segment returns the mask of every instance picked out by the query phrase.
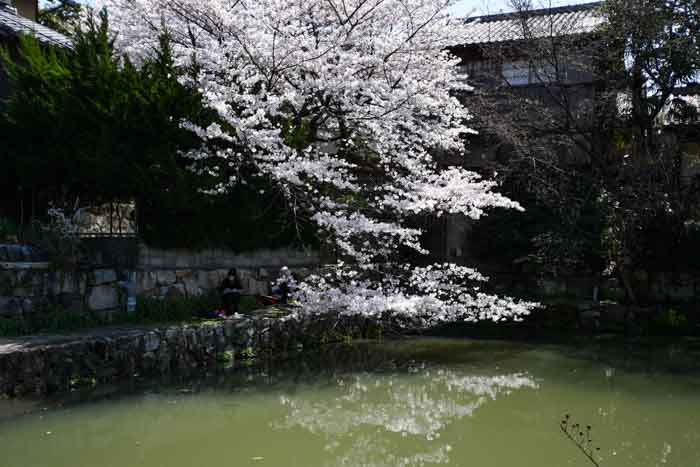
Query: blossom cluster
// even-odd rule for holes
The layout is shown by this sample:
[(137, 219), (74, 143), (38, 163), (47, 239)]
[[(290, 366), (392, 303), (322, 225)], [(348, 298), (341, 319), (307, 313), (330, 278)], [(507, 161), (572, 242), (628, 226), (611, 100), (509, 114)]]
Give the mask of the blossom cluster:
[(390, 316), (406, 318), (412, 327), (428, 327), (442, 322), (461, 321), (491, 321), (520, 320), (537, 307), (536, 303), (504, 297), (482, 292), (477, 284), (487, 282), (487, 278), (474, 269), (447, 263), (421, 267), (406, 265), (394, 266), (382, 264), (380, 268), (387, 268), (389, 272), (372, 270), (358, 271), (350, 265), (342, 263), (328, 272), (307, 277), (304, 282), (295, 285), (295, 295), (304, 305), (305, 312), (322, 313), (335, 312), (341, 315), (361, 315), (374, 318)]

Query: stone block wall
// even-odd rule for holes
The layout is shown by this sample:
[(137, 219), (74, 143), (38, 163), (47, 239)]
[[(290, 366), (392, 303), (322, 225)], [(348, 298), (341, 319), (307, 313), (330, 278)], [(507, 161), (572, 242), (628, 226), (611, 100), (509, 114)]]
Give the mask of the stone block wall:
[[(228, 268), (210, 269), (156, 269), (135, 271), (136, 294), (140, 296), (162, 298), (174, 298), (197, 296), (211, 292), (217, 288), (228, 272)], [(252, 295), (264, 295), (270, 293), (270, 282), (276, 275), (269, 274), (267, 269), (263, 268), (237, 269), (245, 294)]]
[(0, 266), (0, 316), (25, 316), (54, 306), (77, 311), (81, 310), (85, 304), (94, 311), (109, 311), (117, 309), (122, 304), (120, 278), (116, 270), (108, 269), (99, 269), (70, 273), (66, 273), (52, 270), (49, 263), (35, 262), (33, 263), (6, 263)]
[[(499, 293), (503, 293), (545, 300), (549, 298), (561, 298), (566, 297), (583, 301), (593, 301), (594, 289), (597, 289), (598, 300), (619, 301), (625, 298), (625, 290), (619, 279), (615, 277), (601, 278), (583, 274), (573, 274), (554, 276), (548, 276), (531, 273), (510, 273), (486, 272)], [(682, 302), (700, 302), (700, 275), (681, 273), (658, 272), (653, 274), (638, 272), (631, 280), (635, 292), (640, 301), (651, 303)]]
[(20, 263), (6, 262), (0, 265), (0, 315), (21, 315), (31, 313), (38, 309), (43, 308), (53, 303), (50, 297), (55, 301), (67, 301), (65, 295), (71, 291), (72, 287), (68, 285), (72, 279), (60, 278), (49, 269), (49, 263), (41, 262), (24, 262)]
[[(657, 273), (652, 276), (639, 272), (632, 280), (634, 289), (640, 300), (648, 302), (685, 302), (698, 301), (700, 297), (700, 277), (684, 273), (669, 273), (665, 272)], [(555, 278), (539, 278), (537, 282), (538, 288), (544, 296), (559, 296), (566, 295), (583, 299), (592, 297), (594, 287), (598, 285), (599, 293), (599, 298), (615, 301), (624, 298), (624, 289), (618, 278), (607, 278), (599, 280), (589, 276), (567, 276)]]
[(225, 250), (206, 250), (195, 252), (184, 250), (162, 250), (140, 245), (135, 278), (137, 295), (152, 297), (171, 298), (195, 296), (207, 293), (216, 289), (231, 268), (236, 268), (244, 289), (244, 294), (256, 295), (269, 293), (270, 281), (277, 277), (281, 267), (286, 266), (293, 270), (301, 270), (317, 266), (320, 262), (318, 254), (314, 252), (304, 252), (290, 249), (260, 250), (254, 252), (238, 253)]
[[(71, 274), (52, 271), (49, 263), (41, 261), (41, 256), (25, 247), (0, 246), (0, 316), (24, 316), (53, 305), (72, 310), (79, 310), (85, 306), (94, 311), (108, 313), (124, 306), (125, 299), (124, 280), (133, 281), (135, 293), (139, 296), (172, 299), (202, 295), (216, 290), (230, 268), (237, 268), (246, 295), (269, 294), (270, 282), (276, 278), (282, 265), (295, 270), (311, 269), (321, 263), (318, 253), (282, 249), (278, 250), (264, 250), (242, 254), (221, 250), (208, 250), (197, 252), (182, 250), (162, 250), (139, 245), (134, 267), (129, 269), (101, 266)], [(564, 275), (556, 277), (547, 277), (533, 273), (501, 273), (484, 269), (499, 293), (545, 300), (551, 297), (567, 297), (586, 302), (592, 302), (594, 288), (598, 286), (598, 298), (615, 301), (624, 297), (624, 291), (618, 280), (613, 278), (601, 280), (585, 275)], [(640, 272), (634, 276), (635, 288), (639, 293), (639, 298), (647, 302), (700, 302), (700, 275), (657, 273), (651, 275)]]
[(268, 294), (271, 281), (276, 278), (282, 265), (296, 271), (314, 267), (319, 263), (318, 254), (287, 250), (267, 250), (242, 254), (218, 250), (191, 252), (183, 250), (157, 250), (141, 245), (134, 270), (106, 267), (92, 268), (73, 273), (64, 273), (52, 271), (49, 263), (36, 261), (0, 261), (0, 316), (23, 316), (52, 305), (78, 310), (85, 306), (91, 310), (107, 314), (124, 306), (125, 298), (125, 282), (133, 281), (136, 296), (174, 299), (202, 295), (216, 290), (230, 268), (237, 268), (246, 295)]

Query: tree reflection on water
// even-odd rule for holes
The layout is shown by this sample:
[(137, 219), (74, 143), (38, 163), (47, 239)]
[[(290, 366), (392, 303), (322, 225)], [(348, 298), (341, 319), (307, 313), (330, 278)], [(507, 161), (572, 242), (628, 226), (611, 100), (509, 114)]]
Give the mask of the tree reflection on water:
[(351, 466), (417, 466), (448, 463), (452, 446), (440, 441), (441, 433), (456, 421), (469, 416), (489, 401), (505, 396), (518, 389), (538, 389), (538, 383), (525, 372), (490, 376), (462, 374), (450, 368), (416, 369), (408, 374), (375, 374), (365, 373), (336, 378), (333, 390), (341, 393), (334, 401), (309, 396), (305, 394), (279, 397), (281, 404), (288, 409), (288, 414), (272, 427), (279, 430), (301, 429), (326, 438), (326, 450), (333, 454), (334, 462), (328, 465)]

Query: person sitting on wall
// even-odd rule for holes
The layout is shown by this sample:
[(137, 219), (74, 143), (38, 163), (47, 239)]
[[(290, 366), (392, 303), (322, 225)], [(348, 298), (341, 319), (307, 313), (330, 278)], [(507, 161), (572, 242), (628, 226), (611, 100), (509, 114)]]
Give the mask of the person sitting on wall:
[(288, 303), (289, 289), (290, 288), (289, 284), (291, 277), (289, 270), (286, 266), (281, 268), (279, 277), (271, 289), (272, 295), (277, 299), (277, 303), (282, 305), (286, 305)]
[(282, 267), (279, 276), (275, 281), (271, 283), (271, 295), (260, 295), (256, 296), (257, 304), (262, 307), (277, 305), (288, 305), (290, 291), (297, 280), (293, 273), (292, 275), (287, 267)]
[(218, 287), (221, 294), (224, 307), (228, 316), (230, 316), (239, 312), (239, 305), (241, 297), (242, 289), (241, 281), (238, 277), (237, 270), (233, 267)]

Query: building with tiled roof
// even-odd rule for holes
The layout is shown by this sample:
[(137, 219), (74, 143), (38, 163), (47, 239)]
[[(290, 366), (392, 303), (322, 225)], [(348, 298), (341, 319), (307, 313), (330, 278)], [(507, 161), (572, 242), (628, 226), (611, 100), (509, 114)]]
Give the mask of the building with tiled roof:
[(591, 33), (604, 22), (599, 12), (600, 2), (589, 3), (533, 10), (523, 12), (498, 14), (476, 17), (466, 19), (467, 32), (465, 44), (476, 44), (501, 43), (538, 37), (565, 36)]
[[(466, 19), (466, 29), (465, 38), (461, 45), (453, 49), (454, 53), (462, 59), (461, 71), (473, 82), (478, 82), (480, 78), (498, 78), (512, 86), (525, 86), (535, 84), (542, 78), (551, 78), (552, 70), (542, 69), (539, 77), (534, 76), (533, 63), (524, 63), (531, 51), (524, 51), (522, 47), (531, 48), (534, 40), (555, 40), (564, 47), (571, 49), (576, 48), (576, 42), (580, 39), (582, 43), (590, 43), (590, 38), (605, 21), (600, 12), (600, 2), (581, 4), (475, 17)], [(589, 80), (591, 75), (581, 75), (573, 66), (566, 69), (566, 64), (562, 64), (563, 68), (556, 72), (565, 72), (564, 80), (570, 82), (579, 82)]]
[[(71, 48), (71, 40), (66, 36), (36, 22), (36, 18), (38, 11), (38, 0), (0, 0), (0, 46), (9, 49), (11, 53), (16, 50), (19, 38), (22, 34), (34, 36), (43, 46), (67, 48)], [(7, 79), (0, 65), (0, 107), (3, 99), (9, 92)]]
[[(581, 4), (472, 17), (465, 20), (465, 34), (461, 44), (451, 49), (452, 53), (461, 59), (458, 71), (473, 90), (457, 94), (466, 106), (475, 114), (469, 125), (479, 133), (470, 137), (467, 157), (446, 157), (446, 164), (458, 164), (481, 173), (491, 173), (496, 161), (504, 161), (513, 156), (511, 141), (503, 135), (506, 122), (533, 122), (527, 138), (533, 141), (540, 131), (549, 131), (548, 121), (564, 121), (572, 115), (582, 119), (595, 105), (601, 84), (596, 64), (597, 29), (604, 24), (604, 17), (600, 13), (600, 3)], [(470, 262), (474, 253), (467, 237), (472, 223), (462, 216), (443, 216), (432, 220), (427, 227), (431, 254), (436, 261)], [(567, 147), (560, 156), (574, 159), (580, 155)]]
[(71, 42), (68, 37), (36, 22), (37, 4), (36, 0), (17, 0), (14, 2), (10, 0), (0, 0), (0, 40), (7, 39), (12, 39), (24, 34), (34, 36), (40, 43), (51, 46), (66, 47), (71, 47)]

